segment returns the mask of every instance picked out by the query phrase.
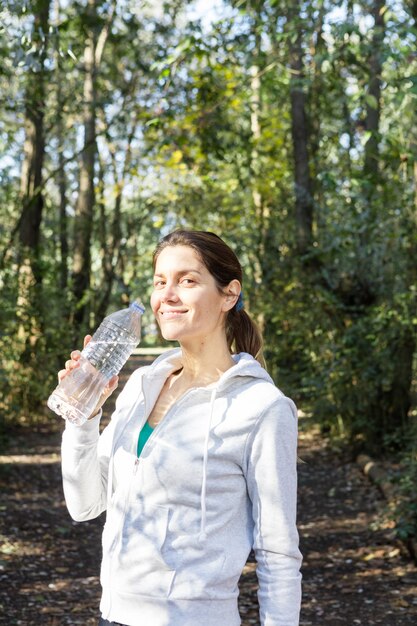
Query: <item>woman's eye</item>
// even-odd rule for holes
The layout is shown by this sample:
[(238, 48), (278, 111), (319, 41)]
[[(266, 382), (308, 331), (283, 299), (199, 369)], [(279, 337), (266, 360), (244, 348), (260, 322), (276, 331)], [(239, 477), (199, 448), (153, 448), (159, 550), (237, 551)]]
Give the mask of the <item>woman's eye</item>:
[(189, 278), (186, 278), (182, 279), (181, 283), (187, 285), (193, 284), (195, 281), (193, 279)]
[(161, 280), (159, 280), (154, 282), (154, 288), (162, 288), (164, 286), (165, 282)]

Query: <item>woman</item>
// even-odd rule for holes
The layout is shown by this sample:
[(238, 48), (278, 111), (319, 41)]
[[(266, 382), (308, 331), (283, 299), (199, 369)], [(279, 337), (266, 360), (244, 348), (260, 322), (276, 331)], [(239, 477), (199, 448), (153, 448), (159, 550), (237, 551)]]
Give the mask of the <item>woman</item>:
[[(67, 423), (62, 443), (62, 463), (65, 497), (70, 514), (77, 522), (94, 518), (107, 508), (103, 539), (101, 623), (133, 626), (237, 626), (241, 623), (237, 607), (238, 581), (251, 549), (256, 553), (260, 620), (263, 626), (296, 626), (299, 622), (301, 576), (296, 523), (296, 464), (297, 422), (295, 405), (281, 393), (255, 358), (261, 350), (261, 337), (243, 307), (241, 292), (242, 269), (233, 251), (215, 234), (197, 231), (177, 231), (162, 239), (154, 254), (154, 289), (151, 299), (152, 309), (165, 339), (179, 341), (180, 347), (162, 355), (150, 366), (135, 370), (119, 397), (110, 423), (99, 437), (100, 407), (83, 427)], [(65, 369), (76, 367), (80, 352), (74, 352)], [(117, 384), (113, 379), (103, 401)]]

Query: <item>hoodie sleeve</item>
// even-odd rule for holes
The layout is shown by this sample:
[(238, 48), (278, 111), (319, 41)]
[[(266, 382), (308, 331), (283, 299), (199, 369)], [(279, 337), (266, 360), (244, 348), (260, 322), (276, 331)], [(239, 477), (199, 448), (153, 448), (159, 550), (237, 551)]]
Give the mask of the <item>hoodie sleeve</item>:
[(115, 426), (121, 416), (131, 409), (137, 396), (138, 377), (142, 370), (136, 370), (125, 385), (116, 402), (116, 409), (109, 424), (100, 435), (99, 428), (102, 412), (80, 426), (67, 422), (62, 438), (61, 453), (61, 460), (64, 494), (67, 507), (72, 518), (76, 521), (86, 521), (97, 517), (107, 508), (107, 494), (109, 463), (112, 450)]
[[(110, 424), (104, 431), (100, 441), (99, 428), (101, 413), (89, 420), (84, 425), (78, 426), (67, 422), (62, 438), (61, 455), (61, 460), (64, 494), (67, 507), (72, 518), (79, 522), (88, 520), (98, 517), (106, 508), (109, 452), (105, 453), (104, 448), (105, 439), (110, 446), (111, 444)], [(101, 452), (99, 454), (99, 440), (100, 444)]]
[(297, 479), (296, 471), (297, 453), (297, 415), (294, 403), (283, 395), (264, 411), (247, 441), (245, 462), (248, 493), (251, 501), (254, 526), (253, 548), (256, 556), (259, 587), (258, 594), (261, 626), (298, 626), (301, 600), (301, 576), (300, 569), (302, 557), (298, 547), (298, 536), (296, 521)]

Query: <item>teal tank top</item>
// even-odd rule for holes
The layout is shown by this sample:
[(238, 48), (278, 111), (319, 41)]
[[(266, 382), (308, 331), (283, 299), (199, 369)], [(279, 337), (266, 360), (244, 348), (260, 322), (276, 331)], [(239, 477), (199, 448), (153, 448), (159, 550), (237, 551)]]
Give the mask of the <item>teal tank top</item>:
[(140, 432), (138, 441), (137, 450), (137, 456), (139, 457), (143, 449), (143, 448), (154, 429), (150, 426), (149, 425), (146, 421), (143, 427)]

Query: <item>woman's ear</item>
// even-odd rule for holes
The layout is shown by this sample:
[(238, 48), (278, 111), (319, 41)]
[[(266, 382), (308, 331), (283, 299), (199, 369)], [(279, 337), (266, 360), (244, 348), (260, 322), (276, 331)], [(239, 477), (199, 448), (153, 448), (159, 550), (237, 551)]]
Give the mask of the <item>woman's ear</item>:
[(223, 291), (225, 295), (223, 306), (223, 311), (227, 312), (232, 309), (235, 305), (237, 301), (241, 291), (241, 286), (240, 282), (236, 279), (235, 279), (230, 282), (228, 286), (225, 287)]

